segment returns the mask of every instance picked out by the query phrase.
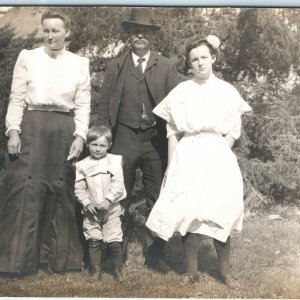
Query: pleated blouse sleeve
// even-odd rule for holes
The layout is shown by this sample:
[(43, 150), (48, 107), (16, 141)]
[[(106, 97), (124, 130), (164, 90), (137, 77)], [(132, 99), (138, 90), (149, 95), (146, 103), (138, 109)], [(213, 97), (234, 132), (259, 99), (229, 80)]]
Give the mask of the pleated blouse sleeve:
[(170, 106), (174, 105), (174, 102), (176, 102), (177, 92), (178, 86), (177, 86), (154, 108), (153, 112), (158, 116), (167, 121), (166, 130), (167, 128), (167, 138), (168, 138), (173, 135), (180, 135), (180, 133), (175, 124), (172, 113), (172, 107)]
[(20, 53), (16, 62), (13, 73), (13, 77), (10, 96), (9, 101), (6, 118), (6, 130), (5, 134), (8, 135), (9, 130), (17, 130), (20, 134), (21, 130), (20, 126), (22, 121), (24, 110), (26, 107), (26, 100), (28, 85), (28, 71), (27, 67), (28, 63), (28, 57), (29, 51), (25, 49), (20, 52)]
[(235, 139), (239, 139), (241, 132), (241, 117), (244, 113), (249, 112), (252, 110), (248, 103), (244, 101), (244, 100), (240, 95), (238, 91), (232, 86), (232, 88), (230, 94), (231, 101), (232, 105), (231, 104), (230, 112), (227, 117), (227, 121), (228, 129), (227, 134)]
[(81, 136), (85, 141), (88, 128), (89, 124), (90, 110), (91, 95), (90, 90), (91, 90), (90, 83), (89, 64), (89, 60), (84, 57), (80, 57), (82, 65), (78, 86), (75, 96), (74, 101), (74, 112), (75, 130), (74, 135)]

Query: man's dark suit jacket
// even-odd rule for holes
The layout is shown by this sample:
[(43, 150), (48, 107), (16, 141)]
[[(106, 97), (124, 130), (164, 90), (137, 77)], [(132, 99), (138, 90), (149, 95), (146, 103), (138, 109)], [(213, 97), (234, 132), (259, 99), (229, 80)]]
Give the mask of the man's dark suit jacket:
[[(131, 57), (131, 53), (129, 50), (125, 55), (111, 61), (107, 68), (101, 90), (99, 107), (99, 111), (97, 119), (97, 123), (101, 125), (105, 125), (109, 127), (114, 131), (117, 123), (118, 114), (120, 106), (125, 79), (129, 68), (129, 64)], [(158, 53), (151, 50), (149, 59), (144, 74), (147, 85), (156, 106), (179, 82), (178, 75), (174, 64), (168, 59), (158, 54)]]

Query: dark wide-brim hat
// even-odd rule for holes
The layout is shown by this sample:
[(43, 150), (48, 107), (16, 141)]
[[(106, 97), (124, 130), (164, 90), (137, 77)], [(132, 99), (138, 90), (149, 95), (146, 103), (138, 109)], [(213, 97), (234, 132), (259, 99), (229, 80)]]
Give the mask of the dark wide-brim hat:
[(128, 20), (122, 21), (121, 24), (124, 29), (128, 31), (129, 29), (138, 25), (146, 27), (155, 31), (159, 30), (161, 27), (161, 25), (156, 23), (155, 22), (152, 10), (148, 8), (133, 8), (130, 15)]

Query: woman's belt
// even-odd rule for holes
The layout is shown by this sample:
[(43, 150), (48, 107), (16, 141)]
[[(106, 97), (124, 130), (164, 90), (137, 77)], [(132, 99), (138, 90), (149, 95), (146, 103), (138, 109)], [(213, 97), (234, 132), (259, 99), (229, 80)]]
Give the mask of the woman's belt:
[(28, 104), (27, 109), (28, 110), (46, 111), (51, 112), (63, 112), (68, 113), (72, 112), (70, 109), (63, 107), (52, 105), (38, 105)]
[(222, 137), (222, 133), (213, 131), (198, 131), (200, 132), (191, 133), (187, 133), (189, 132), (184, 133), (184, 137), (188, 137), (193, 136), (195, 137), (203, 135), (213, 135)]

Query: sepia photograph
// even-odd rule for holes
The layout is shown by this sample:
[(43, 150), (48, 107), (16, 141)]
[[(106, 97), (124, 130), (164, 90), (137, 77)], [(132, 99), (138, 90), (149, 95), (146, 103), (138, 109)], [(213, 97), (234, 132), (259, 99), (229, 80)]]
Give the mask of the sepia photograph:
[(117, 6), (89, 5), (33, 6), (0, 6), (0, 297), (166, 298), (273, 298), (300, 298), (300, 8), (292, 7)]

